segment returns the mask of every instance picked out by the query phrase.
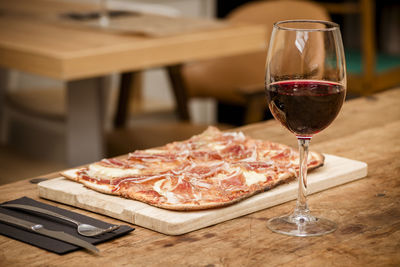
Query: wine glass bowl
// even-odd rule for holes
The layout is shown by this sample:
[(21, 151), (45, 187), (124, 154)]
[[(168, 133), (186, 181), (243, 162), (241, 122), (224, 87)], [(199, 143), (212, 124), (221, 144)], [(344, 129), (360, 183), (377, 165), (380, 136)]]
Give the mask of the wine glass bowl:
[(268, 105), (273, 117), (297, 137), (299, 145), (299, 170), (298, 177), (299, 187), (296, 208), (292, 214), (270, 219), (267, 224), (272, 231), (289, 235), (300, 236), (315, 236), (330, 233), (336, 229), (336, 224), (326, 219), (316, 217), (311, 214), (308, 208), (306, 199), (307, 193), (307, 163), (309, 142), (313, 136), (330, 125), (338, 114), (345, 99), (346, 91), (346, 73), (344, 53), (339, 26), (332, 22), (308, 20), (292, 20), (278, 22), (274, 24), (267, 55), (265, 84)]
[(345, 88), (339, 84), (331, 82), (306, 80), (292, 80), (277, 82), (269, 85), (269, 90), (267, 91), (269, 102), (269, 107), (275, 118), (279, 121), (289, 130), (300, 137), (310, 137), (324, 129), (334, 120), (339, 112), (345, 97)]

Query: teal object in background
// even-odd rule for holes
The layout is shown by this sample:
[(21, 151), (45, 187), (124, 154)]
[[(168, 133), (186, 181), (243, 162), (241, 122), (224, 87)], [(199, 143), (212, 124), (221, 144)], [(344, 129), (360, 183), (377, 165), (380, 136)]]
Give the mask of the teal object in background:
[[(376, 56), (376, 69), (377, 73), (382, 73), (386, 71), (396, 67), (400, 67), (400, 55), (390, 55), (382, 53), (378, 53)], [(362, 73), (362, 60), (361, 51), (353, 50), (349, 50), (345, 52), (347, 71), (349, 73)]]

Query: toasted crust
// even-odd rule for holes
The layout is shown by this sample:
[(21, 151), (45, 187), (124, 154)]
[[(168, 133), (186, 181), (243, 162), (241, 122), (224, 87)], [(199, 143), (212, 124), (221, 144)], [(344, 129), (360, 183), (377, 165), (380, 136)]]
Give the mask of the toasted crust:
[(60, 175), (66, 178), (71, 180), (78, 181), (79, 179), (77, 173), (77, 171), (80, 169), (70, 169), (62, 172), (60, 172)]
[(60, 175), (68, 179), (82, 183), (84, 185), (89, 188), (102, 193), (117, 195), (118, 194), (113, 194), (112, 189), (107, 185), (102, 185), (90, 182), (79, 178), (77, 174), (77, 171), (79, 171), (79, 169), (71, 169), (67, 171), (65, 171), (60, 173)]

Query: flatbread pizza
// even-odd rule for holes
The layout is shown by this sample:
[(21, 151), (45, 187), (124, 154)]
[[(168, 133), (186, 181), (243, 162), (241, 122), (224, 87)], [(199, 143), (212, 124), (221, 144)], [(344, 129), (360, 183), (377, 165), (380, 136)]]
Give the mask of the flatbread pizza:
[[(216, 208), (232, 204), (295, 179), (298, 168), (299, 156), (297, 151), (285, 145), (263, 140), (258, 140), (246, 136), (241, 132), (223, 132), (214, 127), (209, 127), (206, 131), (187, 140), (178, 142), (173, 142), (159, 148), (140, 150), (130, 153), (126, 159), (105, 159), (82, 168), (68, 170), (61, 173), (64, 177), (83, 184), (87, 187), (102, 193), (115, 195), (139, 201), (165, 209), (185, 211)], [(317, 168), (323, 165), (324, 159), (323, 155), (315, 152), (309, 152), (308, 170)]]

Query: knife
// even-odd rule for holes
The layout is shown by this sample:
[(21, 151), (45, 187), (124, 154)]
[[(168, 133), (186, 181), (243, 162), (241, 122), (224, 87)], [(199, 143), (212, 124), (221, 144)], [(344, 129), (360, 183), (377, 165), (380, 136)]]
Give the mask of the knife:
[(0, 220), (8, 224), (12, 224), (39, 234), (46, 236), (66, 242), (77, 246), (85, 248), (97, 254), (100, 251), (95, 246), (88, 242), (66, 233), (65, 232), (48, 230), (43, 225), (34, 223), (29, 221), (25, 220), (1, 213), (0, 214)]

